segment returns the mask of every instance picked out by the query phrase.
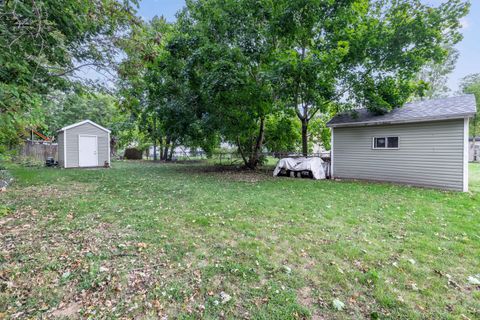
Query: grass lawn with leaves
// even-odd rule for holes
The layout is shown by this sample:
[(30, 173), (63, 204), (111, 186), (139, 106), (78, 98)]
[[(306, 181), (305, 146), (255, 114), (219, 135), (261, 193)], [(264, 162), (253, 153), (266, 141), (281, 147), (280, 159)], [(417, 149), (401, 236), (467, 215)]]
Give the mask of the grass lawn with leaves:
[(167, 164), (143, 162), (116, 162), (111, 169), (90, 170), (10, 167), (16, 182), (5, 192), (0, 193), (0, 318), (121, 318), (155, 319), (164, 316), (187, 319), (201, 318), (290, 319), (302, 318), (325, 319), (362, 318), (480, 318), (480, 249), (480, 165), (470, 165), (471, 193), (447, 192), (389, 184), (348, 181), (322, 181), (270, 177), (271, 170), (264, 169), (256, 172), (224, 170), (205, 164)]

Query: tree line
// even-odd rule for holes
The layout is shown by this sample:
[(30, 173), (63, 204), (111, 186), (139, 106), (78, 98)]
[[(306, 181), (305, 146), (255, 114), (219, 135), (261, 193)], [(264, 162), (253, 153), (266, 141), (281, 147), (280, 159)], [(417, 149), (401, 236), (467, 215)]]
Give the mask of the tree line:
[[(262, 151), (300, 151), (305, 155), (311, 150), (312, 142), (321, 143), (328, 149), (331, 134), (324, 124), (337, 112), (363, 106), (377, 113), (385, 113), (414, 98), (430, 97), (444, 93), (445, 77), (452, 69), (458, 55), (453, 48), (462, 39), (460, 19), (468, 13), (470, 3), (459, 0), (448, 1), (438, 6), (429, 6), (418, 0), (275, 0), (188, 0), (173, 23), (159, 16), (147, 22), (136, 16), (137, 1), (103, 0), (81, 1), (62, 0), (10, 1), (0, 3), (0, 44), (5, 50), (0, 51), (0, 151), (18, 142), (27, 127), (39, 127), (51, 134), (62, 126), (87, 117), (111, 128), (123, 146), (133, 143), (159, 146), (161, 159), (167, 159), (177, 145), (202, 148), (208, 155), (223, 141), (235, 146), (247, 167), (254, 168), (263, 162)], [(112, 77), (107, 87), (97, 88), (78, 72), (86, 67)], [(474, 77), (465, 80), (463, 88), (469, 92), (478, 79)]]
[(284, 139), (283, 132), (292, 137), (300, 137), (301, 152), (306, 155), (309, 151), (310, 129), (315, 125), (319, 138), (328, 141), (329, 133), (324, 127), (325, 121), (337, 112), (357, 106), (364, 106), (375, 112), (382, 113), (401, 106), (415, 95), (422, 97), (429, 88), (429, 84), (419, 77), (419, 73), (429, 64), (442, 64), (448, 59), (451, 47), (461, 39), (459, 19), (468, 12), (468, 4), (461, 1), (451, 1), (437, 7), (432, 7), (415, 0), (391, 1), (352, 0), (336, 1), (323, 0), (279, 1), (259, 0), (199, 0), (187, 2), (186, 7), (178, 14), (176, 22), (168, 23), (164, 18), (156, 18), (135, 27), (123, 43), (127, 58), (120, 64), (118, 85), (124, 109), (142, 120), (142, 125), (151, 132), (152, 139), (164, 147), (173, 147), (178, 144), (199, 146), (208, 152), (222, 139), (236, 146), (247, 167), (254, 168), (261, 162), (261, 150), (277, 147), (272, 140), (287, 141), (284, 152), (298, 147), (298, 142)]

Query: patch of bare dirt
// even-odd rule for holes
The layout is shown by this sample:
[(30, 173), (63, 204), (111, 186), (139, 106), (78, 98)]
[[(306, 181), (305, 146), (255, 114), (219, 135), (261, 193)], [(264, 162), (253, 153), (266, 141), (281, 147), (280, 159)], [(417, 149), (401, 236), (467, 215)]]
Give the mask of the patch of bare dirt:
[(312, 311), (312, 315), (311, 319), (314, 320), (321, 320), (326, 318), (320, 314), (318, 308), (316, 308), (316, 305), (318, 305), (318, 302), (314, 295), (313, 291), (311, 287), (306, 286), (301, 288), (297, 291), (297, 299), (298, 303)]
[(298, 290), (297, 298), (299, 303), (304, 306), (310, 309), (311, 308), (313, 307), (315, 301), (312, 296), (312, 289), (309, 287), (303, 287)]
[(82, 183), (71, 183), (68, 185), (36, 185), (25, 187), (20, 188), (22, 189), (12, 189), (7, 191), (11, 192), (15, 192), (15, 196), (17, 200), (29, 199), (46, 198), (65, 198), (70, 196), (88, 192), (92, 190), (92, 186), (88, 184)]
[(62, 318), (75, 319), (79, 317), (79, 312), (81, 308), (80, 304), (76, 302), (72, 302), (67, 305), (64, 306), (61, 304), (59, 309), (56, 310), (52, 312), (52, 316), (56, 318)]
[(270, 179), (272, 179), (272, 171), (268, 168), (260, 168), (256, 170), (247, 169), (239, 165), (216, 165), (214, 166), (210, 165), (208, 166), (178, 166), (176, 170), (183, 173), (196, 174), (205, 174), (216, 177), (221, 179), (225, 179), (230, 181), (234, 181), (247, 182), (253, 183)]

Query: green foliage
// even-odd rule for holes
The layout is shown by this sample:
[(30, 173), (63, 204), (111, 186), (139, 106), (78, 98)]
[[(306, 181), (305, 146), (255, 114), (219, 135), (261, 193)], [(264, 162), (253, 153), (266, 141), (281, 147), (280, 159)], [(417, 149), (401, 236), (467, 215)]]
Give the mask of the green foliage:
[(2, 218), (12, 213), (13, 211), (12, 209), (8, 207), (3, 205), (2, 203), (0, 206), (0, 218)]
[(201, 147), (208, 152), (212, 151), (215, 144), (218, 144), (218, 135), (210, 129), (202, 113), (199, 109), (198, 94), (190, 84), (191, 78), (187, 73), (186, 64), (191, 52), (188, 44), (184, 42), (184, 38), (174, 30), (173, 26), (161, 18), (155, 18), (149, 23), (145, 23), (133, 29), (128, 38), (124, 40), (122, 45), (128, 56), (119, 67), (121, 78), (119, 82), (120, 93), (124, 98), (121, 104), (122, 109), (133, 116), (137, 130), (145, 135), (146, 141), (158, 144), (163, 148), (161, 155), (161, 159), (169, 159), (172, 150), (179, 144), (194, 147)]
[(459, 19), (468, 12), (469, 4), (461, 1), (451, 1), (437, 7), (432, 7), (417, 0), (389, 1), (320, 1), (316, 0), (294, 1), (276, 1), (276, 9), (272, 19), (278, 35), (279, 46), (275, 62), (277, 66), (277, 80), (281, 97), (297, 114), (302, 123), (303, 131), (303, 153), (307, 152), (307, 130), (309, 121), (318, 113), (331, 113), (332, 102), (343, 103), (348, 102), (368, 108), (375, 112), (384, 113), (401, 106), (414, 94), (426, 89), (423, 81), (416, 81), (417, 74), (427, 63), (442, 64), (449, 55), (445, 47), (461, 40)]
[(470, 121), (470, 129), (469, 127), (470, 136), (479, 136), (480, 108), (480, 74), (473, 74), (465, 77), (462, 81), (460, 85), (462, 92), (468, 94), (474, 94), (476, 99), (477, 107), (477, 113), (475, 117)]
[(270, 116), (267, 118), (265, 132), (265, 147), (272, 152), (298, 152), (300, 149), (300, 124), (294, 117), (285, 115), (283, 116)]
[(21, 156), (14, 159), (16, 160), (15, 162), (25, 167), (32, 167), (39, 168), (44, 166), (45, 165), (44, 161), (40, 160), (35, 157), (31, 156)]
[(224, 1), (214, 0), (210, 1), (187, 2), (187, 7), (179, 17), (180, 30), (185, 33), (181, 42), (189, 45), (192, 51), (187, 63), (187, 70), (189, 85), (197, 95), (196, 102), (203, 114), (206, 126), (218, 132), (223, 139), (237, 146), (247, 166), (253, 168), (259, 164), (264, 141), (266, 117), (274, 112), (275, 100), (270, 75), (272, 54), (275, 46), (275, 35), (269, 32), (268, 19), (273, 9), (271, 5), (265, 2), (245, 1)]
[[(328, 147), (329, 133), (320, 120), (352, 105), (364, 106), (381, 114), (401, 106), (414, 95), (428, 95), (429, 79), (418, 78), (419, 71), (448, 62), (448, 67), (431, 73), (433, 79), (450, 70), (455, 57), (450, 48), (461, 39), (459, 19), (467, 13), (469, 5), (461, 0), (452, 0), (438, 6), (430, 6), (419, 0), (354, 0), (342, 1), (320, 0), (190, 0), (179, 14), (176, 23), (169, 23), (163, 18), (155, 18), (148, 23), (138, 21), (132, 8), (136, 0), (94, 0), (90, 1), (50, 0), (26, 1), (12, 0), (1, 2), (0, 9), (0, 55), (0, 152), (18, 142), (24, 128), (44, 125), (45, 133), (51, 133), (63, 125), (88, 118), (112, 129), (122, 146), (154, 144), (160, 146), (162, 159), (169, 159), (176, 145), (199, 147), (210, 153), (222, 140), (237, 146), (246, 166), (254, 168), (261, 162), (260, 155), (265, 148), (295, 149), (299, 134), (293, 134), (294, 127), (301, 132), (302, 152), (308, 153), (308, 142), (321, 141)], [(116, 98), (104, 92), (72, 91), (76, 71), (85, 66), (119, 73)], [(292, 125), (289, 114), (296, 114), (302, 125)], [(118, 48), (123, 49), (123, 60), (118, 64)], [(117, 112), (115, 98), (123, 115)]]
[(141, 160), (143, 157), (143, 151), (137, 148), (126, 148), (124, 154), (125, 159), (134, 160)]
[(311, 120), (309, 124), (309, 141), (322, 145), (325, 150), (330, 150), (331, 146), (331, 133), (330, 128), (327, 127), (326, 124), (330, 119), (329, 115), (321, 117), (316, 117)]
[(136, 0), (119, 1), (115, 0), (74, 1), (68, 0), (46, 0), (28, 1), (13, 0), (0, 2), (0, 82), (0, 145), (3, 147), (17, 143), (25, 127), (35, 127), (43, 122), (42, 102), (47, 99), (46, 95), (53, 90), (58, 89), (63, 90), (71, 84), (75, 71), (85, 66), (105, 68), (114, 61), (117, 52), (114, 42), (115, 37), (135, 19), (132, 5), (136, 5)]
[(448, 76), (454, 69), (459, 56), (458, 50), (450, 46), (445, 49), (449, 51), (446, 59), (440, 63), (431, 62), (426, 64), (418, 74), (418, 81), (425, 83), (426, 89), (421, 91), (422, 96), (417, 95), (418, 98), (425, 99), (432, 99), (446, 96), (450, 90), (447, 85)]
[(56, 131), (65, 126), (87, 119), (91, 120), (111, 130), (114, 137), (125, 127), (128, 117), (120, 112), (116, 105), (117, 98), (110, 94), (88, 90), (88, 88), (82, 88), (75, 91), (65, 93), (60, 91), (51, 93), (48, 100), (43, 103), (42, 108), (45, 112), (44, 129), (43, 133), (50, 136), (55, 135)]
[[(306, 0), (299, 1), (281, 0), (273, 2), (266, 0), (199, 0), (188, 1), (185, 9), (181, 11), (175, 24), (170, 24), (162, 19), (156, 19), (133, 30), (125, 46), (128, 57), (120, 69), (125, 108), (139, 119), (139, 130), (168, 145), (185, 144), (210, 147), (221, 138), (237, 146), (247, 166), (253, 168), (259, 164), (259, 154), (263, 148), (295, 149), (293, 126), (284, 114), (295, 113), (301, 122), (302, 152), (308, 153), (308, 141), (322, 141), (324, 146), (329, 146), (329, 134), (324, 125), (324, 119), (339, 110), (355, 104), (379, 113), (384, 113), (401, 106), (415, 94), (421, 95), (428, 87), (425, 80), (418, 79), (418, 73), (430, 64), (439, 65), (448, 60), (450, 47), (461, 39), (459, 19), (467, 13), (469, 4), (457, 0), (435, 7), (424, 4), (418, 0), (384, 1), (354, 0), (350, 1)], [(312, 135), (308, 133), (310, 121), (315, 129)]]

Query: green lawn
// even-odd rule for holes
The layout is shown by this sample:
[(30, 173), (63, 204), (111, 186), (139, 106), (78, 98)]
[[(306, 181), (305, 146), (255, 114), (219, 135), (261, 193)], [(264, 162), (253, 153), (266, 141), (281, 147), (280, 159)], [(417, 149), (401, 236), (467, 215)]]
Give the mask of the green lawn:
[(112, 169), (86, 170), (43, 169), (12, 167), (17, 182), (0, 197), (0, 317), (25, 318), (58, 317), (155, 319), (164, 315), (174, 318), (222, 318), (271, 319), (306, 318), (322, 319), (363, 318), (431, 318), (473, 319), (480, 317), (480, 285), (473, 284), (471, 276), (480, 278), (480, 165), (471, 165), (471, 194), (457, 193), (376, 183), (319, 181), (270, 177), (270, 171), (248, 172), (220, 171), (198, 164), (165, 164), (116, 162)]

